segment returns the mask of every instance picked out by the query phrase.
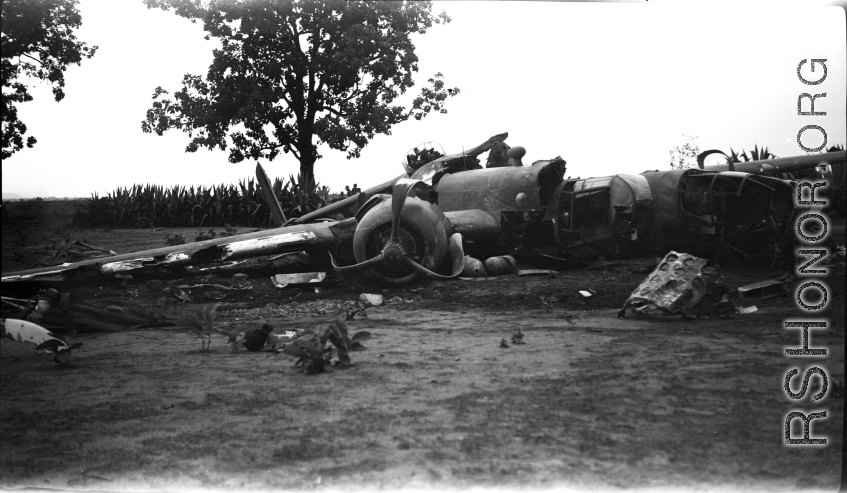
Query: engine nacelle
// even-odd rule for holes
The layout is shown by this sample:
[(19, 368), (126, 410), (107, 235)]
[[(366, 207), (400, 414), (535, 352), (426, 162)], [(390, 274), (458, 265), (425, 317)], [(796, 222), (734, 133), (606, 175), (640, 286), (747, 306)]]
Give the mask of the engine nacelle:
[[(403, 205), (399, 228), (399, 244), (405, 256), (432, 271), (442, 271), (448, 260), (448, 238), (449, 222), (437, 206), (415, 197), (408, 197)], [(360, 263), (379, 255), (390, 240), (392, 225), (392, 198), (386, 194), (370, 200), (356, 216), (360, 216), (353, 240), (353, 250), (356, 261)], [(399, 261), (388, 256), (385, 261), (369, 270), (369, 275), (381, 282), (397, 285), (410, 282), (418, 276), (418, 272)]]

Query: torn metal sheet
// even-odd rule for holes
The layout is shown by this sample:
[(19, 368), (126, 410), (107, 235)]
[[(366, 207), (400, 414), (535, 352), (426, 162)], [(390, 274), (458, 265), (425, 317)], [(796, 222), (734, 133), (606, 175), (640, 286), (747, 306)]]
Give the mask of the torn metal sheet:
[(100, 267), (100, 272), (112, 274), (133, 270), (142, 268), (152, 264), (156, 263), (155, 259), (151, 257), (145, 257), (136, 259), (116, 262), (106, 263)]
[(181, 264), (187, 263), (191, 261), (191, 256), (184, 252), (173, 252), (164, 255), (160, 258), (152, 257), (144, 257), (128, 260), (106, 263), (100, 266), (101, 273), (117, 273), (139, 269), (156, 265)]
[(218, 265), (208, 267), (196, 268), (189, 266), (185, 269), (190, 270), (194, 270), (197, 272), (213, 272), (229, 270), (240, 266), (248, 262), (248, 260), (242, 260), (236, 261), (228, 262)]
[(719, 304), (727, 290), (722, 277), (716, 269), (707, 266), (707, 260), (689, 254), (670, 251), (659, 264), (632, 293), (617, 316), (623, 317), (627, 309), (633, 309), (639, 314), (652, 309), (659, 309), (668, 314), (682, 314), (687, 317), (714, 313), (713, 306)]
[(58, 337), (50, 331), (41, 326), (28, 321), (15, 319), (8, 319), (4, 318), (0, 320), (0, 337), (22, 342), (30, 343), (35, 345), (35, 349), (54, 354), (54, 361), (59, 364), (67, 364), (69, 360), (71, 350), (82, 346), (82, 343), (69, 344), (67, 340)]
[(737, 288), (738, 292), (741, 297), (764, 297), (764, 298), (783, 295), (788, 293), (789, 289), (786, 280), (769, 279), (767, 280), (750, 284)]
[[(36, 279), (55, 280), (60, 280), (60, 275), (65, 271), (62, 269), (58, 269), (54, 270), (50, 270), (23, 274), (11, 274), (6, 276), (2, 276), (2, 282), (16, 282)], [(65, 267), (70, 264), (63, 264), (56, 267)]]
[(592, 300), (597, 293), (594, 289), (588, 289), (586, 290), (579, 290), (578, 293), (581, 299), (587, 301)]
[(271, 277), (272, 282), (277, 289), (283, 289), (290, 285), (317, 283), (323, 282), (327, 275), (327, 272), (313, 272), (309, 273), (278, 274)]
[(303, 232), (285, 233), (269, 236), (256, 238), (225, 244), (220, 246), (223, 252), (220, 258), (222, 260), (242, 254), (248, 254), (251, 256), (259, 256), (263, 254), (270, 254), (277, 253), (284, 246), (291, 243), (312, 241), (317, 238), (316, 233), (309, 231), (301, 231)]

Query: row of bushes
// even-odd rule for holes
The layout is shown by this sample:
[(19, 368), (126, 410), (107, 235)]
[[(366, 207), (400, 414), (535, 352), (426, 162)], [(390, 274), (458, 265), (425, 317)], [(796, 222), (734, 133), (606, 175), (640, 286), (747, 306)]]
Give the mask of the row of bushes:
[[(260, 194), (258, 184), (251, 178), (234, 185), (218, 185), (205, 188), (201, 186), (175, 186), (171, 188), (150, 184), (119, 188), (104, 196), (94, 194), (83, 202), (74, 216), (74, 225), (81, 227), (137, 228), (162, 227), (221, 227), (225, 226), (266, 227), (273, 225), (270, 209)], [(281, 205), (286, 218), (298, 217), (329, 203), (333, 199), (327, 186), (302, 187), (292, 175), (286, 182), (276, 177), (273, 186), (273, 191)]]

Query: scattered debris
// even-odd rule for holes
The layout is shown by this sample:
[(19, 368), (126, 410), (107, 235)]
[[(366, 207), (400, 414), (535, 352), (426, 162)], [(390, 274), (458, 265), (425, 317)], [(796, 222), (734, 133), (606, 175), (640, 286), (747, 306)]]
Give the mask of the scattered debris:
[(559, 277), (558, 271), (547, 269), (525, 269), (523, 270), (518, 270), (517, 275), (522, 277), (525, 276), (546, 276), (550, 278), (555, 278)]
[(248, 260), (240, 260), (238, 261), (233, 261), (225, 262), (221, 264), (208, 267), (187, 266), (186, 270), (190, 271), (203, 272), (219, 272), (223, 271), (232, 270), (236, 268), (241, 268), (242, 265), (248, 262)]
[(358, 302), (365, 308), (376, 307), (380, 306), (384, 303), (384, 299), (382, 295), (376, 294), (372, 294), (364, 293), (360, 295)]
[(287, 330), (283, 334), (271, 333), (267, 334), (264, 349), (267, 350), (277, 350), (277, 348), (282, 348), (286, 344), (294, 341), (298, 336), (298, 330)]
[(241, 273), (236, 273), (232, 278), (230, 282), (231, 286), (237, 289), (241, 289), (246, 290), (252, 289), (252, 283), (248, 275)]
[(237, 286), (227, 286), (219, 284), (201, 283), (200, 284), (182, 285), (176, 286), (177, 288), (183, 290), (187, 290), (205, 288), (214, 288), (219, 290), (228, 291), (247, 291), (252, 290), (253, 286), (252, 284), (248, 283)]
[[(633, 292), (618, 313), (618, 317), (624, 317), (626, 310), (631, 308), (637, 316), (653, 309), (659, 309), (668, 314), (681, 314), (686, 317), (691, 317), (725, 312), (728, 299), (725, 295), (727, 291), (723, 278), (715, 268), (706, 266), (707, 260), (684, 253), (672, 251), (665, 256), (657, 267)], [(730, 310), (735, 308), (730, 305)]]
[(511, 336), (511, 340), (512, 344), (518, 345), (522, 345), (526, 343), (522, 341), (524, 336), (520, 328), (517, 328), (515, 333)]
[(34, 323), (23, 320), (2, 318), (0, 321), (0, 337), (14, 340), (20, 342), (35, 344), (35, 349), (54, 354), (54, 360), (57, 364), (64, 365), (68, 364), (72, 350), (82, 346), (82, 343), (69, 344), (68, 341), (57, 336), (50, 331)]
[(275, 274), (271, 279), (276, 289), (283, 289), (290, 285), (297, 285), (323, 282), (327, 276), (327, 272), (311, 272), (309, 273), (281, 274)]
[(739, 314), (748, 314), (756, 312), (758, 310), (756, 306), (754, 305), (753, 305), (749, 307), (742, 307), (740, 306), (736, 307), (736, 312)]
[(588, 290), (579, 290), (578, 293), (581, 299), (585, 301), (589, 301), (594, 298), (597, 294), (596, 290), (590, 289), (586, 289)]
[(192, 300), (188, 294), (183, 291), (180, 287), (172, 286), (169, 289), (171, 293), (179, 299), (182, 300), (183, 304), (188, 302), (192, 302)]
[(473, 278), (484, 277), (487, 275), (486, 270), (482, 262), (479, 260), (470, 256), (464, 256), (464, 268), (461, 272), (461, 277), (468, 277)]
[(789, 287), (786, 279), (771, 279), (750, 284), (737, 288), (739, 296), (744, 297), (759, 297), (766, 298), (784, 295), (789, 292)]
[(266, 262), (270, 263), (285, 257), (287, 256), (298, 255), (306, 255), (308, 254), (304, 251), (300, 251), (296, 252), (288, 252), (277, 255), (266, 259)]

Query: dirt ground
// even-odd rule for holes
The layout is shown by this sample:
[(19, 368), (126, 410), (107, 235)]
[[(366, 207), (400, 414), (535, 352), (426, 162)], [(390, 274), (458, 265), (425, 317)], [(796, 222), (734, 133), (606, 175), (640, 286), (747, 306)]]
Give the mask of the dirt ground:
[[(783, 320), (803, 317), (790, 296), (740, 300), (759, 309), (749, 315), (688, 321), (678, 317), (616, 318), (623, 301), (645, 276), (624, 266), (594, 270), (560, 270), (558, 277), (501, 276), (481, 281), (425, 281), (390, 290), (358, 283), (323, 283), (321, 290), (272, 287), (269, 276), (295, 267), (276, 263), (273, 271), (250, 270), (254, 290), (229, 293), (219, 309), (219, 321), (246, 329), (270, 322), (277, 331), (326, 325), (333, 308), (366, 292), (382, 294), (389, 302), (350, 323), (350, 330), (372, 332), (364, 351), (350, 353), (356, 366), (331, 373), (303, 375), (290, 355), (230, 350), (224, 335), (213, 336), (211, 350), (205, 353), (196, 337), (184, 328), (159, 328), (75, 335), (83, 345), (66, 368), (26, 344), (5, 340), (0, 354), (0, 487), (97, 491), (267, 490), (448, 488), (564, 489), (836, 490), (841, 482), (843, 398), (833, 396), (833, 383), (844, 380), (844, 266), (831, 268), (827, 330), (811, 330), (811, 347), (827, 347), (825, 358), (789, 358), (783, 349), (800, 345), (800, 331), (783, 329)], [(3, 272), (28, 266), (48, 254), (53, 243), (67, 236), (123, 252), (163, 246), (165, 233), (181, 232), (189, 242), (198, 230), (73, 230), (66, 225), (72, 210), (66, 203), (45, 203), (38, 213), (3, 206)], [(88, 300), (130, 302), (173, 317), (192, 313), (201, 302), (184, 304), (141, 275), (123, 284), (119, 279), (60, 288)], [(822, 401), (809, 402), (819, 378), (802, 401), (789, 400), (782, 386), (787, 371), (797, 367), (802, 375), (811, 365), (826, 369), (830, 389)], [(812, 423), (812, 437), (826, 437), (826, 446), (784, 446), (784, 417), (793, 410), (828, 413)], [(728, 285), (735, 287), (774, 276), (765, 268), (721, 266)], [(527, 344), (500, 347), (519, 327)], [(582, 301), (576, 291), (590, 287), (598, 293), (590, 302)], [(838, 244), (844, 244), (844, 218), (835, 226)], [(549, 312), (538, 296), (558, 298)], [(232, 272), (210, 279), (211, 283), (227, 283)], [(797, 419), (791, 436), (803, 435)], [(298, 269), (322, 267), (306, 261)], [(190, 294), (202, 301), (201, 289)]]

